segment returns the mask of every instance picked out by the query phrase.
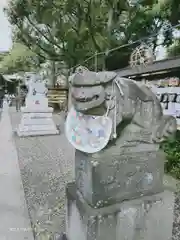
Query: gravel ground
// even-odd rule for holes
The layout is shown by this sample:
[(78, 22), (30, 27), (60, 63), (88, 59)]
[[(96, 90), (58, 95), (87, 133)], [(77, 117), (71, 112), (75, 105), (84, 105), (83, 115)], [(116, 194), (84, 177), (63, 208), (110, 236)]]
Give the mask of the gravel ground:
[[(65, 184), (73, 179), (73, 168), (74, 152), (63, 133), (63, 131), (60, 135), (50, 136), (32, 137), (20, 138), (15, 135), (14, 137), (19, 159), (19, 164), (26, 198), (30, 216), (35, 233), (38, 236), (37, 239), (42, 239), (39, 237), (44, 235), (47, 237), (49, 233), (52, 236), (57, 235), (64, 230), (65, 224), (65, 210), (64, 206), (65, 200)], [(10, 116), (13, 129), (15, 129), (20, 122), (21, 114), (16, 112), (14, 108), (10, 108)], [(56, 124), (60, 125), (60, 128), (63, 129), (63, 117), (55, 113), (53, 117)]]
[(174, 215), (173, 231), (173, 235), (172, 240), (180, 240), (180, 192), (178, 191), (175, 196), (176, 196), (175, 200)]
[[(65, 184), (73, 179), (73, 167), (74, 151), (66, 139), (62, 130), (61, 135), (53, 136), (35, 137), (21, 138), (14, 136), (19, 158), (19, 162), (23, 183), (31, 220), (36, 234), (40, 236), (44, 235), (48, 236), (48, 232), (52, 236), (59, 236), (59, 233), (65, 230), (65, 210), (64, 206), (65, 200)], [(172, 240), (180, 240), (180, 194), (179, 191), (176, 195), (174, 213), (173, 235)], [(14, 130), (20, 122), (20, 113), (16, 113), (15, 108), (10, 109), (11, 122)], [(56, 124), (60, 125), (60, 129), (63, 129), (63, 117), (54, 113), (53, 117)], [(37, 239), (41, 239), (38, 236)]]
[(2, 109), (0, 107), (0, 121), (1, 119)]

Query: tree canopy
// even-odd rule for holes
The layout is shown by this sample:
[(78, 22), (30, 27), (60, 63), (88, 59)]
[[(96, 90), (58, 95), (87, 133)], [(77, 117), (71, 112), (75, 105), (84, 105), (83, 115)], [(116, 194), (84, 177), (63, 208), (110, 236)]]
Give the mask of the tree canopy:
[[(30, 0), (10, 0), (8, 7), (6, 10), (10, 22), (14, 28), (14, 37), (24, 44), (42, 59), (57, 61), (62, 61), (70, 68), (77, 64), (81, 64), (86, 59), (97, 53), (104, 52), (104, 54), (98, 54), (98, 68), (102, 68), (105, 64), (109, 70), (120, 68), (128, 65), (129, 57), (132, 50), (139, 42), (133, 45), (119, 49), (111, 53), (110, 49), (118, 47), (125, 44), (129, 44), (135, 41), (151, 35), (152, 37), (148, 39), (144, 39), (144, 42), (152, 46), (154, 52), (158, 44), (157, 37), (160, 29), (164, 36), (163, 45), (170, 45), (172, 42), (172, 31), (168, 26), (178, 23), (179, 17), (179, 6), (180, 4), (178, 0), (145, 0), (141, 1), (119, 0)], [(94, 65), (95, 59), (91, 59), (86, 62), (87, 66), (91, 69)]]
[(31, 51), (24, 45), (20, 43), (14, 43), (12, 48), (9, 52), (9, 53), (7, 54), (1, 59), (0, 64), (0, 72), (3, 73), (9, 73), (7, 74), (14, 73), (24, 71), (29, 71), (37, 67), (38, 62), (37, 62), (38, 60), (35, 53)]
[(172, 57), (179, 56), (180, 54), (180, 39), (176, 39), (172, 45), (167, 49), (167, 53), (168, 57)]

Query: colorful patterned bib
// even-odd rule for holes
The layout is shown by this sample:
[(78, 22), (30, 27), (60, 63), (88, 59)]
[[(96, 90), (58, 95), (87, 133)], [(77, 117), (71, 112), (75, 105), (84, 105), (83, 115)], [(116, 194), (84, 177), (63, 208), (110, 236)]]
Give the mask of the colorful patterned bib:
[(65, 130), (66, 136), (70, 143), (77, 149), (83, 152), (92, 153), (98, 152), (99, 151), (103, 149), (107, 144), (110, 138), (110, 137), (112, 130), (112, 122), (111, 118), (104, 116), (97, 116), (85, 115), (79, 112), (78, 112), (73, 108), (72, 107), (70, 111), (68, 114), (67, 119), (65, 125)]

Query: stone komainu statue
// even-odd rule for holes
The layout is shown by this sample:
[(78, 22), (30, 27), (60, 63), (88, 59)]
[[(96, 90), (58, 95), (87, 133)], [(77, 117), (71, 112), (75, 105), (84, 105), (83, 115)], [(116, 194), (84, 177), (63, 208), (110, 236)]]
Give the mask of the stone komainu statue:
[(146, 86), (129, 79), (118, 77), (118, 74), (114, 72), (98, 72), (98, 73), (87, 71), (82, 72), (84, 73), (77, 73), (71, 78), (73, 103), (77, 111), (93, 115), (102, 115), (109, 111), (109, 115), (113, 120), (116, 130), (117, 136), (117, 140), (121, 144), (117, 146), (128, 146), (137, 145), (137, 143), (146, 143), (151, 144), (159, 143), (164, 140), (175, 132), (177, 127), (175, 118), (171, 116), (164, 116), (162, 110), (161, 105), (155, 94)]
[(71, 93), (72, 97), (72, 102), (76, 110), (85, 114), (92, 115), (103, 115), (107, 114), (113, 120), (113, 131), (111, 139), (106, 147), (100, 152), (93, 154), (86, 154), (76, 150), (75, 169), (76, 167), (76, 180), (77, 188), (89, 204), (99, 207), (127, 199), (134, 198), (144, 195), (153, 194), (162, 191), (163, 187), (164, 160), (165, 158), (164, 153), (159, 150), (159, 143), (161, 142), (176, 132), (176, 119), (171, 116), (164, 116), (162, 110), (160, 103), (155, 94), (146, 86), (129, 79), (119, 77), (117, 72), (99, 72), (97, 73), (86, 70), (81, 72), (77, 72), (70, 78), (72, 89)]

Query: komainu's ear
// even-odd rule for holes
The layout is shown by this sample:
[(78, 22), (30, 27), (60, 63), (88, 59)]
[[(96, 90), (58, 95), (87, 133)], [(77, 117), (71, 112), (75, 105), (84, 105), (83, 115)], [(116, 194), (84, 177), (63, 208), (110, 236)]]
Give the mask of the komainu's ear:
[(100, 83), (103, 83), (101, 84), (106, 83), (107, 83), (111, 81), (115, 78), (116, 78), (117, 74), (116, 72), (102, 71), (103, 72), (98, 72), (97, 75), (100, 81)]

